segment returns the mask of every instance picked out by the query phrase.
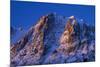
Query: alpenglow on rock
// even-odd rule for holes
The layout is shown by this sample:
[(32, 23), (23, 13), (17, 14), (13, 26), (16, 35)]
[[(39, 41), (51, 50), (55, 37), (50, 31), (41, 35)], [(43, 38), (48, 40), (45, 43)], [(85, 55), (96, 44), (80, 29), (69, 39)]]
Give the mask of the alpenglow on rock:
[(31, 27), (30, 28), (24, 35), (24, 36), (15, 43), (11, 43), (11, 66), (15, 66), (32, 65), (49, 64), (67, 63), (78, 62), (86, 62), (95, 61), (95, 27), (92, 25), (88, 25), (88, 24), (84, 22), (80, 22), (73, 16), (68, 17), (62, 16), (60, 16), (54, 13), (51, 13), (45, 16), (42, 16), (39, 20), (37, 24)]

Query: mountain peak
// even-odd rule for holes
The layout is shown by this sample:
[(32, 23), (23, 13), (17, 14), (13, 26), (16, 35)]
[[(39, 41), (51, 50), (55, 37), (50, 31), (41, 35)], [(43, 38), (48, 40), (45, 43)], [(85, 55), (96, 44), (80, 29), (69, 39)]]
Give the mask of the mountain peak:
[[(94, 56), (93, 51), (95, 50), (91, 50), (89, 49), (91, 45), (92, 49), (93, 49), (94, 45), (94, 34), (93, 36), (94, 32), (91, 30), (87, 30), (95, 27), (92, 27), (82, 23), (79, 24), (75, 17), (76, 16), (71, 16), (67, 19), (63, 16), (58, 16), (58, 15), (54, 13), (50, 13), (46, 15), (41, 17), (37, 23), (37, 24), (31, 27), (25, 35), (25, 36), (20, 39), (13, 45), (11, 45), (11, 64), (14, 65), (18, 66), (19, 65), (25, 65), (40, 64), (57, 63), (68, 62), (72, 62), (76, 61), (76, 62), (80, 61), (84, 61), (84, 59), (87, 59), (87, 61), (91, 61), (91, 58), (88, 56), (92, 55), (92, 60), (94, 60)], [(84, 54), (81, 59), (78, 58), (80, 58), (79, 54), (83, 55)], [(88, 35), (89, 34), (87, 33), (92, 33), (91, 35)], [(75, 60), (70, 59), (72, 58), (75, 58)], [(89, 58), (85, 58), (87, 55), (88, 57)], [(87, 38), (86, 35), (87, 35), (89, 36)], [(62, 59), (63, 58), (65, 59)]]
[(69, 19), (74, 19), (75, 17), (74, 16), (70, 16)]

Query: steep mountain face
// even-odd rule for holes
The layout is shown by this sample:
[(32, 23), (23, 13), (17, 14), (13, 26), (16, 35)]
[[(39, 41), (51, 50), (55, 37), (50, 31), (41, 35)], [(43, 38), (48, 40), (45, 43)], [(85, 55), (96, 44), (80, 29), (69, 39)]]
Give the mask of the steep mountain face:
[(76, 18), (73, 16), (67, 18), (63, 16), (58, 16), (58, 15), (54, 13), (50, 13), (52, 14), (49, 14), (40, 18), (40, 19), (36, 25), (31, 27), (27, 33), (26, 31), (26, 33), (20, 40), (15, 43), (11, 43), (11, 65), (17, 66), (22, 65), (32, 65), (47, 64), (64, 63), (81, 62), (94, 61), (95, 59), (95, 27), (84, 22), (85, 23), (82, 23), (78, 22)]
[(94, 39), (95, 35), (94, 30), (92, 26), (88, 26), (87, 24), (83, 23), (78, 23), (75, 18), (74, 16), (70, 16), (72, 17), (68, 17), (70, 18), (68, 19), (64, 29), (64, 31), (61, 36), (59, 42), (60, 44), (58, 48), (56, 48), (54, 52), (53, 51), (51, 55), (49, 55), (49, 56), (45, 61), (44, 63), (46, 64), (51, 63), (51, 64), (58, 63), (68, 63), (77, 62), (81, 62), (94, 61), (95, 59), (95, 37)]

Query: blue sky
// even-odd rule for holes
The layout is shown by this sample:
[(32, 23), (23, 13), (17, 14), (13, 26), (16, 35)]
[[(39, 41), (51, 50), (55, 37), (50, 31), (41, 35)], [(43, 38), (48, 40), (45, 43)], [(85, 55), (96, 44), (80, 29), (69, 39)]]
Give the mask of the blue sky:
[(85, 20), (86, 22), (90, 24), (94, 24), (95, 22), (95, 8), (94, 6), (80, 5), (64, 4), (60, 4), (54, 3), (50, 4), (52, 3), (48, 3), (32, 2), (16, 1), (11, 1), (11, 26), (18, 28), (19, 27), (23, 27), (21, 28), (27, 29), (31, 27), (32, 25), (36, 24), (40, 17), (49, 13), (54, 12), (55, 12), (59, 15), (65, 16), (68, 17), (72, 15), (73, 15), (78, 18), (81, 19), (81, 18)]

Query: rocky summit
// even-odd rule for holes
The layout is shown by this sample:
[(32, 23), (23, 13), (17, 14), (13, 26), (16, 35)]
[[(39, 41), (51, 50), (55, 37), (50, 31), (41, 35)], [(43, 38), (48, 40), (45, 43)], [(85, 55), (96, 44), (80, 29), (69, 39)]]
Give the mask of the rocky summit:
[[(82, 62), (86, 62), (95, 61), (95, 27), (94, 25), (90, 25), (87, 23), (83, 21), (82, 22), (80, 21), (74, 16), (67, 17), (63, 16), (59, 16), (55, 13), (51, 13), (44, 16), (42, 16), (37, 23), (37, 24), (31, 27), (30, 28), (24, 35), (24, 36), (18, 39), (15, 43), (11, 42), (10, 54), (11, 56), (11, 66), (16, 66), (33, 65), (51, 64), (65, 63)], [(12, 40), (14, 37), (14, 36), (10, 39)]]

